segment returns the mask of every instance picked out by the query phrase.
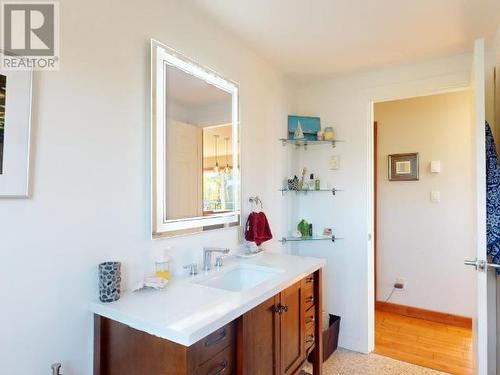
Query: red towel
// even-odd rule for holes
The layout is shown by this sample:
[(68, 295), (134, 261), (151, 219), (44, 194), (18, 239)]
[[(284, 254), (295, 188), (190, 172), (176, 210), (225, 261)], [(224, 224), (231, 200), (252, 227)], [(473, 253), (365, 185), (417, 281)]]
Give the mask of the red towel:
[(259, 245), (265, 241), (272, 239), (272, 235), (268, 221), (266, 215), (262, 212), (252, 212), (249, 216), (246, 223), (245, 240), (255, 242), (258, 247)]

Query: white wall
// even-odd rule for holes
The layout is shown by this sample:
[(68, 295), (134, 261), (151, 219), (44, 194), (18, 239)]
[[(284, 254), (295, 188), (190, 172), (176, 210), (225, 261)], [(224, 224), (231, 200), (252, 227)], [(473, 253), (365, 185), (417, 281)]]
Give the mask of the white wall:
[[(333, 246), (329, 243), (313, 244), (304, 244), (297, 250), (302, 254), (326, 256), (328, 263), (325, 275), (326, 310), (342, 317), (340, 340), (340, 346), (366, 353), (373, 348), (373, 304), (374, 296), (372, 275), (373, 267), (372, 221), (367, 219), (372, 213), (371, 193), (373, 184), (370, 172), (372, 161), (371, 129), (372, 125), (372, 101), (392, 100), (430, 94), (469, 86), (471, 56), (467, 54), (409, 65), (318, 81), (299, 88), (293, 112), (299, 114), (320, 116), (324, 125), (333, 125), (337, 131), (337, 137), (346, 141), (334, 151), (330, 148), (315, 151), (321, 159), (317, 173), (324, 178), (328, 178), (345, 191), (338, 194), (325, 210), (312, 203), (301, 205), (299, 215), (312, 218), (320, 225), (328, 222), (344, 239)], [(339, 154), (342, 158), (340, 171), (329, 171), (326, 160), (332, 154)]]
[(126, 1), (66, 0), (61, 3), (61, 71), (36, 73), (34, 79), (32, 178), (32, 199), (0, 199), (0, 298), (0, 353), (1, 373), (49, 374), (51, 362), (63, 361), (65, 374), (90, 374), (92, 366), (92, 316), (88, 311), (88, 302), (97, 297), (96, 266), (103, 260), (123, 261), (125, 286), (129, 286), (151, 270), (153, 250), (172, 245), (176, 272), (184, 264), (201, 257), (202, 245), (234, 246), (239, 239), (236, 229), (184, 238), (151, 241), (150, 236), (150, 203), (149, 92), (150, 62), (149, 39), (153, 37), (240, 84), (241, 100), (243, 207), (246, 213), (248, 195), (260, 194), (275, 234), (282, 232), (282, 201), (274, 199), (283, 174), (284, 154), (276, 140), (282, 135), (279, 124), (286, 124), (288, 96), (293, 90), (281, 76), (233, 38), (180, 0)]
[[(470, 90), (374, 104), (375, 119), (378, 125), (378, 170), (377, 299), (384, 302), (390, 295), (397, 278), (402, 276), (406, 281), (405, 290), (396, 289), (389, 302), (415, 307), (470, 317), (474, 316), (475, 306), (472, 302), (475, 298), (475, 274), (463, 265), (463, 260), (474, 258), (473, 214), (474, 190), (475, 182), (474, 177), (471, 110), (472, 96)], [(419, 152), (420, 174), (418, 181), (388, 181), (388, 154)], [(433, 159), (441, 162), (441, 172), (437, 174), (430, 173), (430, 163)], [(439, 190), (441, 197), (441, 203), (431, 203), (430, 196), (431, 190)]]

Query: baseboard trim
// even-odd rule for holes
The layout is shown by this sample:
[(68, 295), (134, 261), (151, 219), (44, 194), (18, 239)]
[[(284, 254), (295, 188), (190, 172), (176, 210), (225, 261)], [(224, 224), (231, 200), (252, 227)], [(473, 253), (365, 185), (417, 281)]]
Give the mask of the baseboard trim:
[(423, 319), (435, 322), (442, 323), (465, 328), (472, 328), (472, 318), (463, 316), (429, 310), (381, 301), (375, 301), (375, 309), (378, 310), (415, 318)]

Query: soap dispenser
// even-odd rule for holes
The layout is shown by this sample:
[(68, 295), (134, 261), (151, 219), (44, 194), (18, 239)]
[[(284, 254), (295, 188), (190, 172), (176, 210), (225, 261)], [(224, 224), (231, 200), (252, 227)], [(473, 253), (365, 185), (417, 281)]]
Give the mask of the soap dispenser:
[(159, 277), (165, 280), (169, 280), (170, 276), (170, 267), (169, 265), (170, 259), (167, 253), (168, 249), (165, 249), (159, 257), (155, 262), (155, 276)]

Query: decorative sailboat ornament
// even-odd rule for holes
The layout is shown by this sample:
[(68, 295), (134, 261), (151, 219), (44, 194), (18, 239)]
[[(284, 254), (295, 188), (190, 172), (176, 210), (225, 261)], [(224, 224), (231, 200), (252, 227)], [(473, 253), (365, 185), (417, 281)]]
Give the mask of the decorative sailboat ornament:
[(304, 134), (299, 120), (297, 123), (297, 127), (294, 133), (294, 138), (295, 140), (299, 140), (304, 139)]

